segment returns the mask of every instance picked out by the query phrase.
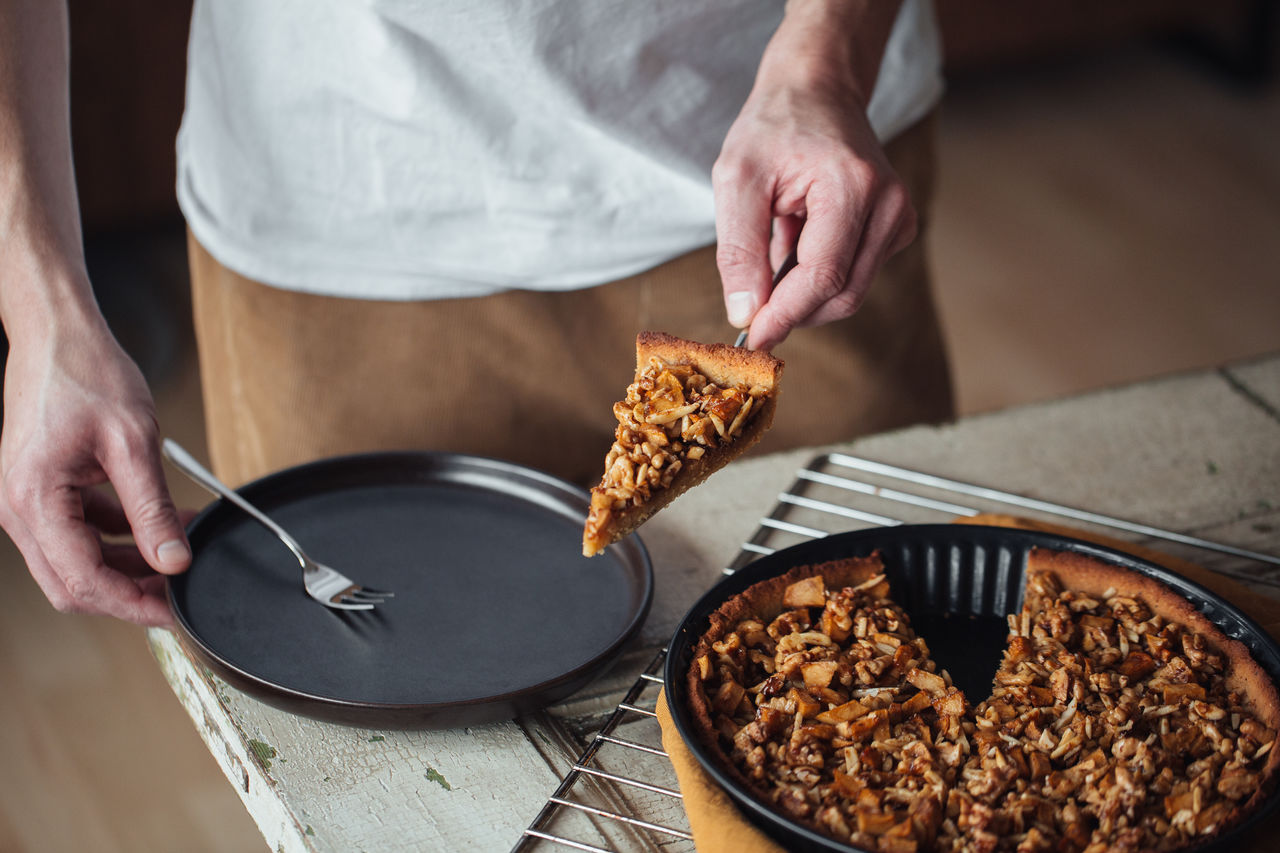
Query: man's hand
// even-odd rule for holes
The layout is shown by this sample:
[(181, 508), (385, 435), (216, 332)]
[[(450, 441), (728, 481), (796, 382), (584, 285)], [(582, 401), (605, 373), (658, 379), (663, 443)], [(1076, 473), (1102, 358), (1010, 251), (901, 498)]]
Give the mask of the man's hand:
[[(0, 434), (0, 522), (23, 554), (32, 575), (54, 607), (61, 611), (106, 614), (144, 625), (169, 625), (173, 621), (165, 597), (164, 575), (185, 571), (190, 561), (190, 548), (163, 478), (154, 406), (141, 374), (103, 327), (93, 335), (78, 334), (70, 341), (57, 334), (13, 341), (5, 372), (3, 430)], [(131, 533), (136, 545), (104, 543), (101, 537)], [(120, 500), (97, 487), (110, 482)]]
[[(717, 256), (730, 323), (741, 328), (750, 325), (749, 347), (768, 350), (782, 341), (794, 327), (822, 324), (851, 315), (859, 307), (877, 271), (890, 256), (907, 246), (916, 235), (916, 216), (905, 187), (891, 168), (864, 113), (897, 5), (883, 2), (826, 4), (823, 0), (791, 0), (783, 23), (765, 51), (752, 93), (729, 132), (712, 174), (717, 216)], [(795, 246), (799, 264), (773, 288), (772, 273)]]
[[(145, 625), (165, 625), (172, 622), (164, 594), (164, 575), (183, 571), (190, 563), (190, 549), (162, 476), (155, 407), (139, 370), (116, 343), (100, 313), (85, 271), (70, 146), (66, 4), (44, 0), (8, 0), (0, 4), (0, 315), (10, 346), (4, 380), (4, 422), (0, 437), (0, 522), (23, 554), (32, 575), (54, 606), (61, 611), (108, 614)], [(131, 533), (137, 546), (102, 543), (102, 535)], [(119, 500), (98, 488), (110, 482)]]

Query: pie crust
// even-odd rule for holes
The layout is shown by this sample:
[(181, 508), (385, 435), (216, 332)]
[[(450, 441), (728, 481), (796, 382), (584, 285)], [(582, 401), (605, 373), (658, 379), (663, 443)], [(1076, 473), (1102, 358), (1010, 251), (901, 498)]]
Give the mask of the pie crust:
[(706, 344), (677, 338), (660, 332), (641, 332), (636, 339), (636, 375), (624, 398), (613, 406), (618, 423), (600, 483), (592, 489), (590, 509), (583, 530), (583, 555), (592, 556), (625, 536), (681, 494), (701, 482), (754, 445), (771, 425), (776, 407), (783, 363), (768, 353), (720, 344)]

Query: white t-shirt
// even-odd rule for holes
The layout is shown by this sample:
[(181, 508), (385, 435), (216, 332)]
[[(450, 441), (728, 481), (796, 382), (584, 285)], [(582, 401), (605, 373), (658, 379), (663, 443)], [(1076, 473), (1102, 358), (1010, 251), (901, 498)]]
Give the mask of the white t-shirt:
[[(781, 20), (783, 3), (772, 0), (197, 0), (191, 27), (186, 109), (178, 139), (178, 199), (195, 238), (220, 262), (243, 275), (287, 289), (362, 298), (407, 299), (479, 296), (510, 288), (567, 290), (623, 278), (715, 240), (710, 171), (727, 131), (749, 92), (764, 47)], [(893, 30), (869, 110), (873, 127), (884, 141), (923, 116), (941, 96), (940, 48), (930, 0), (906, 0)]]

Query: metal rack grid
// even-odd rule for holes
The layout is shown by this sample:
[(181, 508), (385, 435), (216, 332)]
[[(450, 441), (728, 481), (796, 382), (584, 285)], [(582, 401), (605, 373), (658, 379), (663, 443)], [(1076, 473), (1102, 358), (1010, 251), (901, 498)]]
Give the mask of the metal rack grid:
[[(823, 454), (804, 467), (723, 574), (731, 574), (758, 557), (807, 540), (866, 527), (943, 522), (990, 512), (1061, 523), (1141, 544), (1151, 544), (1274, 595), (1280, 594), (1280, 557), (1184, 534), (843, 454)], [(512, 851), (552, 846), (602, 853), (621, 850), (686, 851), (694, 850), (673, 769), (663, 750), (654, 708), (662, 683), (665, 648), (643, 670), (572, 765)]]

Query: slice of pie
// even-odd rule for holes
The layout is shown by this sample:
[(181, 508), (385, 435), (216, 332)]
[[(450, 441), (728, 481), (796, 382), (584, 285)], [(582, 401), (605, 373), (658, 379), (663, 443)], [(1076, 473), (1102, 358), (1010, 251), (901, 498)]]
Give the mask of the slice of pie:
[(637, 371), (624, 399), (614, 404), (616, 421), (615, 440), (606, 457), (603, 477), (591, 494), (590, 510), (583, 531), (583, 555), (591, 556), (635, 530), (646, 519), (754, 445), (773, 421), (783, 363), (770, 354), (721, 344), (703, 344), (656, 332), (643, 332), (636, 338)]
[(991, 697), (974, 708), (973, 750), (962, 771), (962, 782), (951, 794), (939, 847), (948, 850), (1010, 850), (1131, 851), (1188, 847), (1218, 834), (1260, 803), (1272, 785), (1280, 757), (1271, 750), (1280, 720), (1280, 699), (1273, 684), (1242, 643), (1229, 638), (1176, 591), (1153, 579), (1078, 553), (1035, 549), (1028, 554), (1023, 609), (1009, 618), (1010, 635)]
[(941, 824), (948, 795), (969, 748), (961, 721), (969, 706), (946, 672), (938, 672), (924, 639), (916, 635), (904, 610), (890, 599), (879, 555), (796, 568), (786, 575), (754, 585), (710, 615), (710, 628), (694, 651), (688, 686), (694, 721), (705, 743), (724, 758), (723, 768), (764, 801), (794, 819), (862, 849), (907, 852), (931, 848)]
[(1023, 607), (1008, 617), (1009, 638), (989, 696), (971, 708), (892, 599), (878, 557), (800, 567), (732, 597), (712, 615), (687, 673), (689, 706), (701, 739), (728, 773), (770, 807), (829, 836), (868, 851), (1075, 851), (1079, 853), (1181, 849), (1217, 836), (1261, 804), (1275, 786), (1280, 757), (1273, 747), (1280, 725), (1280, 693), (1243, 644), (1227, 636), (1175, 590), (1151, 578), (1080, 553), (1037, 549), (1028, 552)]

